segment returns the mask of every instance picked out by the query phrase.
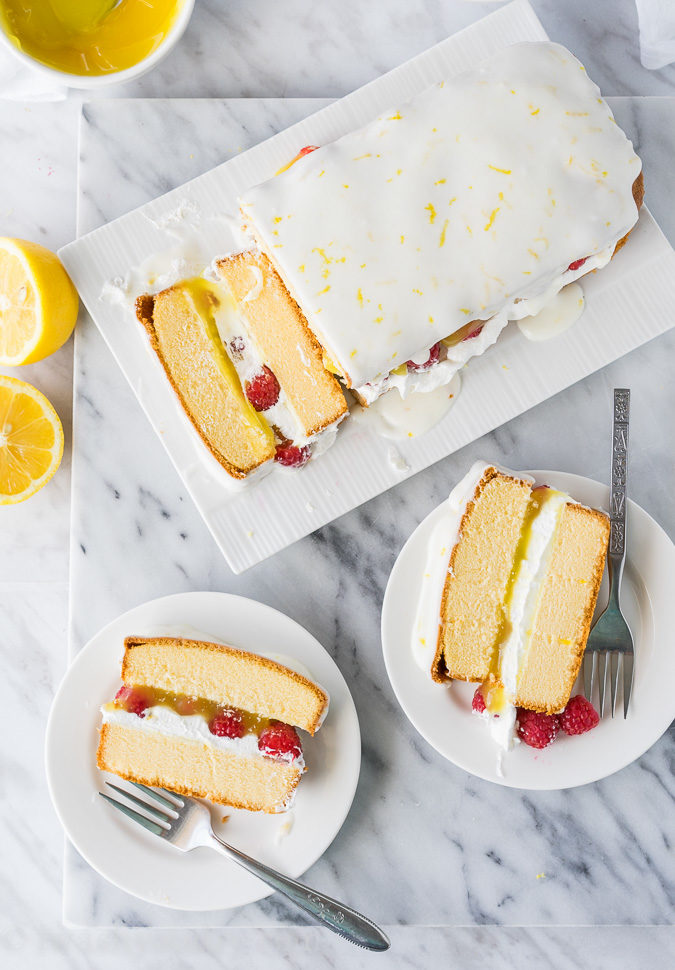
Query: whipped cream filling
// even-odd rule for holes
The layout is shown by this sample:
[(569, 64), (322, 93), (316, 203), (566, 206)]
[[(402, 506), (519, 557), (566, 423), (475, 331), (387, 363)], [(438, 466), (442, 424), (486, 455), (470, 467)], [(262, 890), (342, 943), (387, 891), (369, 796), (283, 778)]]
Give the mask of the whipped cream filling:
[(491, 734), (496, 743), (506, 751), (513, 747), (516, 725), (516, 709), (515, 704), (519, 673), (526, 658), (531, 631), (531, 625), (542, 585), (548, 566), (553, 547), (553, 540), (564, 506), (573, 500), (565, 493), (552, 489), (545, 489), (540, 494), (541, 507), (532, 520), (526, 545), (512, 587), (508, 605), (509, 634), (499, 647), (498, 671), (497, 677), (502, 683), (504, 692), (502, 700), (493, 714), (488, 698), (488, 720)]

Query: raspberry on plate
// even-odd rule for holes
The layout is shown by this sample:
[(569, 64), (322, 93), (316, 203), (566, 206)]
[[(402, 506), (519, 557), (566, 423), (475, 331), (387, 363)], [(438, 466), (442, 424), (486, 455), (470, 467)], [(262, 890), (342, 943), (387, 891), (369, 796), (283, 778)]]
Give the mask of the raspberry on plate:
[(472, 711), (478, 714), (483, 714), (486, 710), (486, 702), (480, 686), (479, 686), (474, 693), (472, 701)]
[(559, 731), (560, 725), (559, 715), (550, 715), (521, 708), (517, 708), (518, 736), (525, 744), (538, 749), (543, 749), (554, 741)]
[(296, 468), (301, 467), (309, 460), (311, 453), (309, 446), (300, 447), (288, 442), (276, 446), (275, 461), (286, 467), (292, 467)]
[(274, 374), (267, 366), (263, 365), (262, 370), (255, 374), (251, 381), (246, 381), (245, 392), (249, 401), (258, 412), (264, 411), (276, 404), (279, 398), (280, 390), (279, 384)]
[(124, 685), (120, 689), (115, 696), (115, 702), (125, 710), (130, 713), (135, 714), (141, 718), (145, 716), (145, 710), (150, 706), (150, 702), (147, 696), (141, 689), (132, 686)]
[(277, 721), (272, 721), (269, 726), (262, 730), (258, 740), (258, 748), (265, 755), (287, 761), (294, 760), (302, 754), (302, 747), (300, 739), (295, 729), (290, 725)]
[(570, 271), (575, 271), (581, 267), (586, 261), (588, 257), (576, 260), (569, 264), (568, 269)]
[(244, 734), (244, 727), (241, 715), (238, 711), (230, 708), (225, 708), (217, 712), (209, 723), (208, 727), (210, 732), (218, 737), (241, 738)]
[(591, 730), (599, 724), (599, 715), (589, 701), (582, 695), (576, 695), (570, 699), (566, 707), (560, 716), (560, 727), (567, 735), (579, 735)]
[(418, 364), (411, 360), (407, 361), (408, 370), (413, 371), (423, 371), (428, 369), (439, 361), (441, 345), (439, 341), (430, 348), (428, 359), (424, 363)]

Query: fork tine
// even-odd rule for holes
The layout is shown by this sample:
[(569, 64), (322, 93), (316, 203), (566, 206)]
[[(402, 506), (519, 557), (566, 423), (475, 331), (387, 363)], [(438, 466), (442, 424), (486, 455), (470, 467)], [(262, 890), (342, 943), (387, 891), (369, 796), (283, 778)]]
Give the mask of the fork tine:
[(586, 653), (583, 660), (583, 677), (584, 695), (590, 703), (592, 699), (593, 673), (593, 660), (594, 654)]
[(618, 651), (612, 651), (610, 654), (610, 680), (611, 702), (611, 715), (614, 719), (616, 702), (616, 697), (618, 692), (619, 678), (622, 667), (622, 654)]
[(136, 805), (142, 808), (153, 816), (157, 822), (171, 823), (172, 819), (166, 812), (161, 809), (154, 807), (127, 791), (110, 782), (106, 781), (106, 785)]
[(604, 717), (604, 707), (606, 680), (607, 658), (607, 653), (603, 651), (598, 654), (598, 673), (599, 695), (600, 718)]
[(167, 831), (156, 823), (141, 815), (132, 809), (103, 793), (99, 792), (100, 796), (117, 809), (130, 818), (138, 823), (149, 831), (158, 836), (165, 836)]
[(140, 783), (136, 782), (131, 782), (135, 787), (139, 789), (152, 799), (169, 809), (175, 811), (184, 806), (184, 802), (165, 789), (158, 789), (165, 795), (172, 795), (172, 798), (166, 798), (159, 794), (159, 792)]
[(624, 656), (623, 677), (624, 705), (624, 719), (626, 719), (632, 690), (633, 676), (634, 658), (632, 654), (627, 654)]

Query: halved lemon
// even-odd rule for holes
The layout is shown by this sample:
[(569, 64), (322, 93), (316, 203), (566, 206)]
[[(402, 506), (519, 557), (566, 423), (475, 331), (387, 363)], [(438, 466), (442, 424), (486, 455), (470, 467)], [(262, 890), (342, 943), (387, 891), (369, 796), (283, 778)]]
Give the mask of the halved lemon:
[(0, 365), (11, 366), (33, 363), (46, 357), (61, 347), (69, 337), (76, 323), (78, 311), (78, 295), (64, 268), (56, 255), (37, 243), (0, 236)]
[(43, 394), (30, 384), (11, 377), (0, 375), (0, 505), (14, 504), (29, 498), (50, 480), (59, 466), (63, 452), (64, 439), (62, 426), (59, 417), (51, 404)]

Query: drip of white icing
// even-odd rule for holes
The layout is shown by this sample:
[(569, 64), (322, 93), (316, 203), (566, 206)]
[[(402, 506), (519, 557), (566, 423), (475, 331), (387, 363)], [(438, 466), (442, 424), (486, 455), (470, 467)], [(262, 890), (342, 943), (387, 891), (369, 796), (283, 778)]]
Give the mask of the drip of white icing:
[(428, 392), (411, 392), (405, 398), (393, 390), (380, 396), (372, 405), (352, 415), (358, 419), (384, 437), (390, 439), (411, 439), (423, 435), (442, 420), (457, 400), (461, 384), (461, 377), (456, 373), (450, 384), (444, 384)]
[(541, 310), (535, 315), (521, 319), (517, 324), (520, 331), (526, 338), (532, 341), (544, 341), (552, 338), (563, 332), (573, 325), (583, 313), (584, 307), (584, 297), (582, 288), (579, 284), (573, 283), (566, 286)]
[(323, 346), (358, 388), (383, 381), (392, 369), (413, 358), (422, 359), (430, 346), (472, 320), (515, 319), (535, 312), (573, 278), (567, 268), (574, 260), (588, 258), (578, 275), (609, 259), (616, 243), (638, 219), (631, 189), (641, 164), (578, 60), (557, 44), (537, 43), (508, 46), (468, 73), (439, 84), (359, 130), (306, 155), (282, 175), (248, 191), (241, 201), (248, 224), (276, 264)]

